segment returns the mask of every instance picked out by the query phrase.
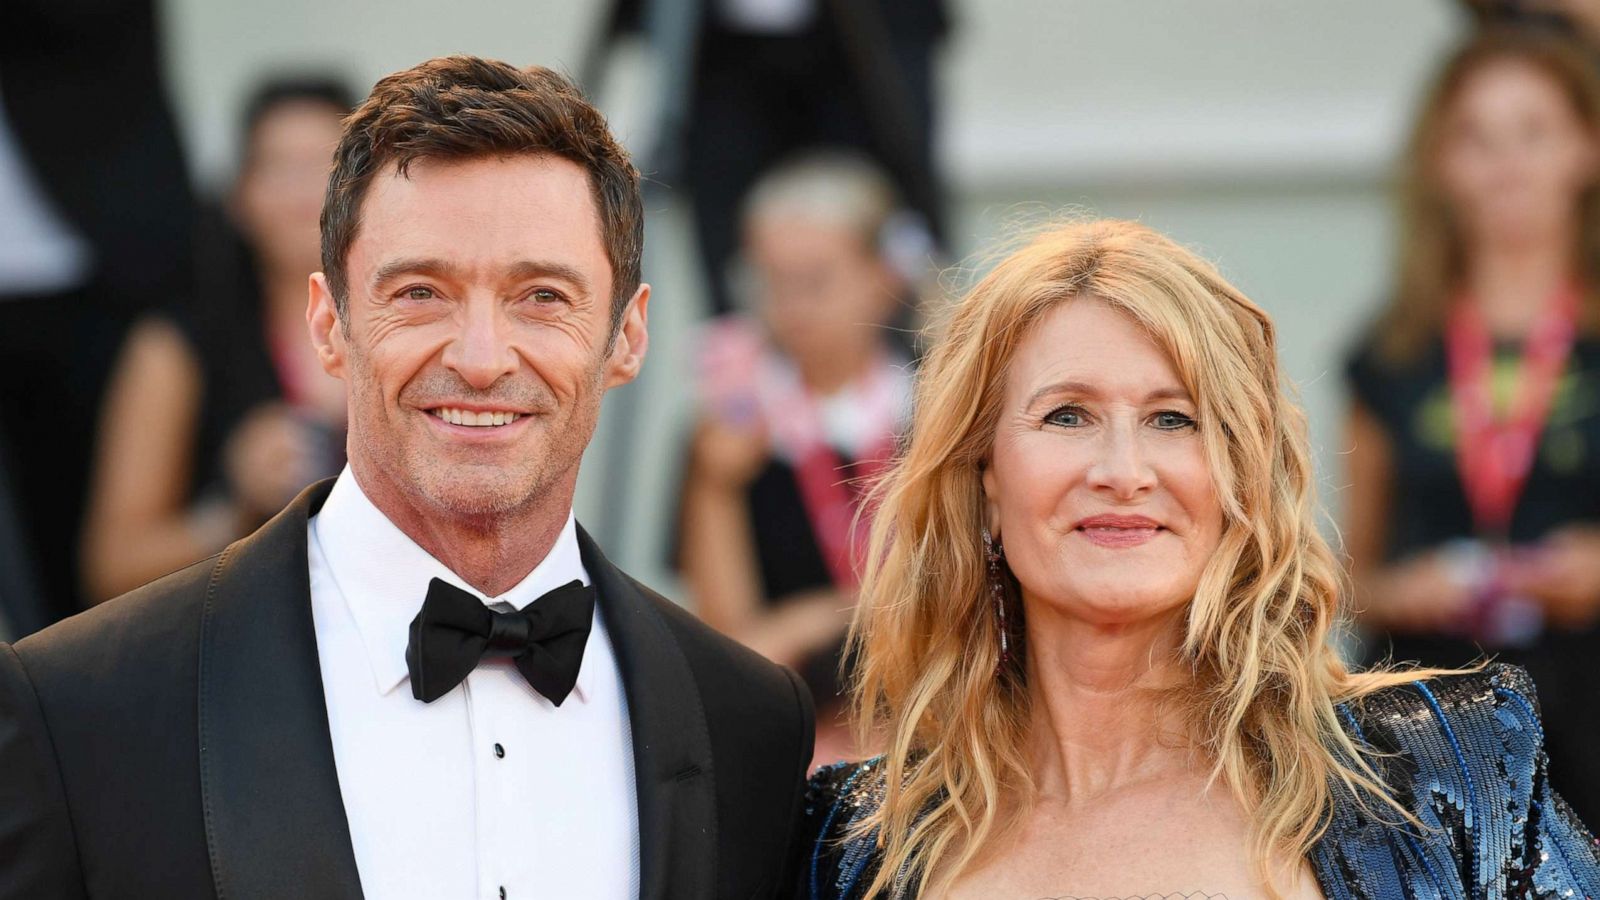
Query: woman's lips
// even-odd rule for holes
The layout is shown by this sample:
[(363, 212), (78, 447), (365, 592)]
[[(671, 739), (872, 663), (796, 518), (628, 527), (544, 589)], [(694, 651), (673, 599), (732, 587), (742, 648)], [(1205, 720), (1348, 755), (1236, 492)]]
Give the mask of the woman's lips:
[(1109, 548), (1129, 548), (1147, 543), (1165, 529), (1155, 520), (1140, 516), (1101, 515), (1087, 518), (1078, 523), (1074, 530), (1096, 545)]

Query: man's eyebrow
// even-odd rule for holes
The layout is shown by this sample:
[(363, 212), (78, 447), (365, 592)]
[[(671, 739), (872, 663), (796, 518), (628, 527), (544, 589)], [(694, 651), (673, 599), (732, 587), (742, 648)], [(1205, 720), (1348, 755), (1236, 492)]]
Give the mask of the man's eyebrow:
[[(461, 267), (447, 259), (441, 259), (436, 256), (414, 256), (384, 263), (373, 276), (373, 287), (378, 287), (403, 275), (432, 275), (446, 279), (460, 279)], [(581, 293), (589, 293), (589, 280), (576, 267), (546, 259), (519, 259), (506, 270), (506, 279), (515, 282), (531, 279), (559, 279), (571, 285)]]
[[(446, 259), (430, 257), (401, 258), (384, 264), (377, 269), (372, 284), (377, 287), (403, 275), (426, 275), (450, 279), (462, 276), (462, 268)], [(581, 293), (588, 294), (590, 281), (577, 269), (564, 263), (545, 260), (520, 260), (510, 265), (506, 272), (506, 280), (519, 281), (543, 277), (554, 278), (566, 281)]]
[(520, 260), (512, 265), (507, 273), (508, 279), (518, 281), (543, 277), (555, 278), (566, 281), (581, 293), (588, 294), (590, 287), (588, 279), (575, 267), (555, 261), (535, 260)]
[(459, 267), (447, 260), (428, 257), (430, 258), (404, 258), (385, 263), (378, 268), (372, 280), (373, 287), (378, 287), (397, 277), (410, 274), (427, 275), (448, 278), (459, 274)]

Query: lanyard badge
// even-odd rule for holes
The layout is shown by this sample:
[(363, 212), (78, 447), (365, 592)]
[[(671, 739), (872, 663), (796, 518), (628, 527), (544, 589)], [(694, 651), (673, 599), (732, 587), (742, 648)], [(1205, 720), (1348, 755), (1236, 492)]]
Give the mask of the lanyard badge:
[(1465, 299), (1456, 303), (1446, 324), (1448, 374), (1455, 428), (1457, 466), (1476, 532), (1493, 554), (1488, 576), (1476, 582), (1482, 587), (1468, 628), (1474, 636), (1496, 643), (1520, 643), (1536, 635), (1540, 627), (1537, 607), (1525, 598), (1511, 597), (1504, 587), (1504, 572), (1514, 561), (1508, 543), (1512, 519), (1535, 460), (1540, 439), (1575, 340), (1580, 292), (1569, 284), (1552, 297), (1524, 341), (1516, 382), (1507, 407), (1496, 416), (1493, 339), (1477, 308)]

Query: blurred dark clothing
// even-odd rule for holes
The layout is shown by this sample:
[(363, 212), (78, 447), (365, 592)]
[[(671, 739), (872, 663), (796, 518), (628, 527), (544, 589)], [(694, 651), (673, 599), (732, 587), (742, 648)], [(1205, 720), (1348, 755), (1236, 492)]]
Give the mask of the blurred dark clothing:
[(10, 642), (45, 627), (53, 621), (50, 610), (38, 588), (34, 559), (26, 532), (18, 517), (18, 508), (11, 479), (4, 476), (15, 470), (5, 457), (11, 444), (0, 434), (0, 641)]
[[(87, 502), (89, 474), (100, 403), (111, 367), (129, 323), (128, 313), (96, 289), (85, 289), (44, 296), (0, 300), (0, 435), (6, 442), (4, 460), (24, 553), (30, 556), (40, 597), (3, 598), (20, 631), (27, 620), (41, 627), (80, 611), (78, 537)], [(18, 614), (12, 603), (38, 611), (47, 621), (39, 622), (37, 614)]]
[[(1402, 366), (1383, 360), (1369, 340), (1347, 362), (1346, 373), (1355, 398), (1372, 413), (1391, 438), (1394, 466), (1393, 503), (1385, 558), (1397, 560), (1453, 539), (1475, 537), (1473, 521), (1457, 468), (1451, 396), (1443, 340), (1435, 339), (1422, 356)], [(1513, 517), (1509, 535), (1513, 543), (1532, 543), (1559, 526), (1580, 522), (1600, 523), (1600, 338), (1580, 336), (1574, 345), (1540, 440), (1538, 453)], [(1496, 369), (1515, 368), (1520, 362), (1520, 345), (1512, 343), (1496, 347)]]
[(62, 214), (92, 245), (95, 260), (94, 287), (113, 307), (134, 312), (187, 289), (190, 272), (189, 230), (193, 212), (186, 170), (162, 83), (155, 8), (151, 0), (8, 0), (0, 6), (0, 84), (9, 121), (33, 170)]
[[(682, 150), (683, 172), (649, 172), (656, 179), (681, 177), (692, 193), (698, 239), (715, 314), (734, 309), (726, 269), (738, 246), (739, 206), (754, 180), (784, 158), (809, 147), (828, 145), (857, 149), (873, 157), (895, 180), (899, 193), (938, 239), (943, 233), (943, 194), (933, 159), (934, 99), (933, 52), (951, 25), (943, 0), (880, 0), (868, 3), (813, 0), (811, 18), (797, 30), (777, 32), (740, 31), (717, 13), (719, 4), (703, 0)], [(646, 0), (621, 0), (615, 5), (609, 35), (642, 29)]]
[[(833, 581), (805, 508), (793, 466), (781, 459), (774, 457), (768, 460), (759, 474), (748, 487), (746, 496), (755, 533), (755, 541), (765, 601), (769, 606), (788, 595), (833, 586)], [(847, 476), (841, 475), (841, 479), (849, 483)]]
[[(1349, 358), (1345, 372), (1353, 395), (1386, 431), (1391, 445), (1393, 478), (1385, 560), (1393, 562), (1452, 541), (1477, 537), (1456, 462), (1452, 405), (1443, 338), (1436, 338), (1420, 357), (1401, 366), (1381, 358), (1371, 337)], [(1599, 626), (1578, 633), (1545, 629), (1532, 645), (1518, 648), (1484, 648), (1469, 640), (1450, 636), (1392, 635), (1375, 641), (1371, 656), (1445, 667), (1463, 666), (1491, 651), (1499, 659), (1526, 667), (1534, 676), (1549, 715), (1547, 725), (1549, 751), (1564, 794), (1586, 821), (1600, 819), (1600, 768), (1591, 763), (1600, 726), (1600, 696), (1593, 688), (1600, 652)], [(1581, 335), (1574, 345), (1541, 437), (1536, 459), (1512, 519), (1510, 537), (1513, 544), (1532, 544), (1562, 525), (1600, 524), (1600, 339)], [(1496, 346), (1496, 369), (1519, 365), (1521, 346), (1512, 343)]]
[(107, 376), (129, 323), (141, 311), (186, 294), (190, 287), (192, 202), (182, 155), (162, 86), (155, 6), (150, 0), (7, 0), (0, 4), (0, 84), (8, 128), (21, 149), (28, 171), (62, 218), (90, 247), (93, 268), (84, 284), (40, 294), (9, 293), (0, 284), (0, 380), (6, 385), (0, 405), (0, 427), (17, 518), (36, 566), (43, 606), (53, 620), (80, 610), (77, 553), (96, 418)]
[[(797, 593), (836, 588), (804, 503), (794, 467), (778, 457), (770, 458), (758, 476), (749, 485), (746, 495), (763, 590), (763, 604), (770, 610)], [(830, 650), (813, 655), (797, 668), (818, 706), (825, 709), (839, 702), (845, 691), (839, 668), (845, 644), (842, 639)], [(845, 464), (839, 479), (854, 490), (855, 484), (848, 460), (841, 456)]]
[[(762, 591), (761, 606), (772, 610), (798, 594), (832, 589), (836, 587), (803, 499), (794, 467), (774, 454), (747, 487), (745, 496)], [(843, 699), (846, 687), (841, 677), (840, 663), (846, 647), (842, 638), (834, 646), (807, 659), (796, 667), (819, 708), (829, 709)], [(857, 483), (848, 458), (842, 456), (841, 481), (855, 490)], [(669, 566), (678, 567), (681, 549), (675, 537), (670, 549)]]

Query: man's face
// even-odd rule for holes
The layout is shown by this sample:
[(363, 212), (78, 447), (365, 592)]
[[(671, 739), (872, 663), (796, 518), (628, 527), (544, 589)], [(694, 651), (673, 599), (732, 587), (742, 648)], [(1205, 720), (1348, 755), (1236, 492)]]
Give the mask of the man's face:
[(450, 162), (422, 161), (401, 177), (392, 167), (376, 174), (362, 203), (359, 231), (347, 255), (349, 299), (342, 328), (322, 274), (313, 275), (309, 323), (325, 367), (348, 383), (351, 464), (364, 489), (422, 514), (490, 523), (548, 503), (569, 503), (582, 454), (594, 430), (604, 391), (634, 378), (645, 351), (646, 286), (632, 298), (619, 335), (611, 341), (612, 274), (587, 176), (581, 166), (553, 156), (523, 156)]

